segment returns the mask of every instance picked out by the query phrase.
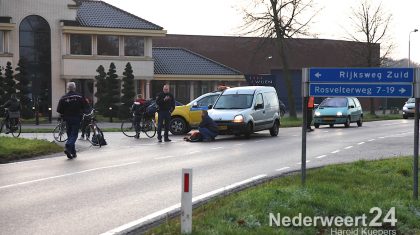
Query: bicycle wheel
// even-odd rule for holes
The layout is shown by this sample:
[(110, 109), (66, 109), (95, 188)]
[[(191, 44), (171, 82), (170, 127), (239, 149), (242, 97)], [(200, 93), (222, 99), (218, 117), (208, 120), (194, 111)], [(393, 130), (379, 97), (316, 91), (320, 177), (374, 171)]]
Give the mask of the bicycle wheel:
[(136, 134), (135, 128), (132, 120), (131, 119), (129, 120), (123, 121), (121, 124), (121, 129), (122, 133), (128, 137), (134, 137)]
[(18, 119), (16, 123), (16, 119), (13, 124), (12, 126), (11, 124), (11, 128), (10, 132), (14, 138), (15, 136), (16, 138), (20, 136), (21, 132), (21, 123), (19, 119)]
[(144, 124), (143, 122), (142, 130), (149, 138), (153, 138), (156, 134), (156, 126), (153, 120), (146, 120)]
[(64, 142), (66, 141), (68, 137), (67, 138), (66, 126), (65, 122), (60, 122), (55, 128), (53, 131), (53, 136), (56, 141), (60, 142)]
[(89, 124), (88, 126), (88, 130), (89, 136), (87, 136), (87, 140), (94, 146), (98, 146), (101, 147), (101, 143), (103, 142), (103, 135), (99, 128), (95, 125), (93, 124)]

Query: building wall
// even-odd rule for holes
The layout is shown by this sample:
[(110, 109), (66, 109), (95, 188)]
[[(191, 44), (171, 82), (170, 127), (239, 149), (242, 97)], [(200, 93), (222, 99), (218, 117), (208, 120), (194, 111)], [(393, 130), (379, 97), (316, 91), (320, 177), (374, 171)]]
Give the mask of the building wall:
[[(75, 20), (77, 11), (74, 9), (69, 9), (68, 4), (73, 5), (76, 3), (71, 0), (35, 0), (0, 0), (0, 16), (12, 16), (11, 23), (16, 24), (16, 28), (10, 32), (10, 53), (13, 54), (13, 68), (15, 68), (19, 59), (19, 25), (24, 18), (31, 15), (37, 15), (45, 19), (48, 23), (51, 29), (51, 56), (52, 98), (52, 107), (55, 112), (58, 102), (58, 98), (65, 93), (65, 82), (60, 77), (62, 64), (61, 53), (61, 47), (62, 41), (60, 20)], [(2, 63), (3, 59), (1, 57), (0, 62)]]

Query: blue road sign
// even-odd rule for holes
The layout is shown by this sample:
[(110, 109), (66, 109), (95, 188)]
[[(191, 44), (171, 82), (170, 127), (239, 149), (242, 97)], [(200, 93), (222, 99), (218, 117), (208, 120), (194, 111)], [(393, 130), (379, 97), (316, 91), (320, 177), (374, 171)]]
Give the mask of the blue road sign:
[(319, 83), (323, 82), (330, 83), (414, 83), (414, 68), (310, 68), (309, 75), (309, 81)]
[(320, 97), (350, 96), (359, 97), (390, 97), (407, 98), (413, 96), (413, 88), (412, 84), (353, 84), (337, 84), (315, 83), (311, 83), (309, 86), (309, 96)]

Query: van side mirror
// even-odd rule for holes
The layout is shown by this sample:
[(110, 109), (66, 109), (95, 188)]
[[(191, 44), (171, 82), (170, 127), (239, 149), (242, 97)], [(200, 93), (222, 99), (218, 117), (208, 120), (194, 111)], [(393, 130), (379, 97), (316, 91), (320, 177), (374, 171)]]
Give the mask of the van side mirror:
[(261, 104), (256, 104), (255, 109), (257, 110), (258, 109), (262, 109), (263, 108), (263, 104), (259, 103)]
[(196, 102), (194, 102), (192, 106), (193, 108), (197, 108), (198, 107), (198, 103)]
[(207, 106), (209, 107), (208, 108), (209, 110), (213, 108), (213, 105), (211, 104)]
[(349, 108), (352, 109), (350, 108), (355, 108), (355, 106), (354, 105), (350, 105)]

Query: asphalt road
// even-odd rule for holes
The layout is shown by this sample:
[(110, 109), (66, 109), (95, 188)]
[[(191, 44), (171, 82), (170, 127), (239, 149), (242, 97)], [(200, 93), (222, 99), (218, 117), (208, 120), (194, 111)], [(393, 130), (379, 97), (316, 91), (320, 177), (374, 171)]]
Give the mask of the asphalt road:
[[(182, 137), (174, 136), (171, 143), (157, 143), (156, 139), (140, 139), (128, 138), (119, 133), (105, 133), (108, 145), (102, 148), (92, 147), (85, 141), (78, 141), (79, 154), (77, 159), (69, 160), (63, 155), (22, 162), (0, 165), (0, 234), (99, 234), (181, 202), (181, 168), (193, 168), (193, 197), (201, 195), (228, 185), (261, 175), (273, 175), (300, 168), (301, 146), (301, 128), (287, 128), (281, 129), (278, 137), (272, 137), (266, 132), (256, 134), (249, 140), (227, 136), (210, 143), (193, 143), (183, 142)], [(307, 165), (311, 167), (354, 161), (361, 159), (375, 159), (413, 154), (413, 119), (364, 123), (363, 127), (359, 128), (353, 123), (349, 129), (341, 126), (335, 128), (323, 127), (307, 135), (308, 140)], [(29, 138), (51, 138), (51, 134), (23, 134)]]

